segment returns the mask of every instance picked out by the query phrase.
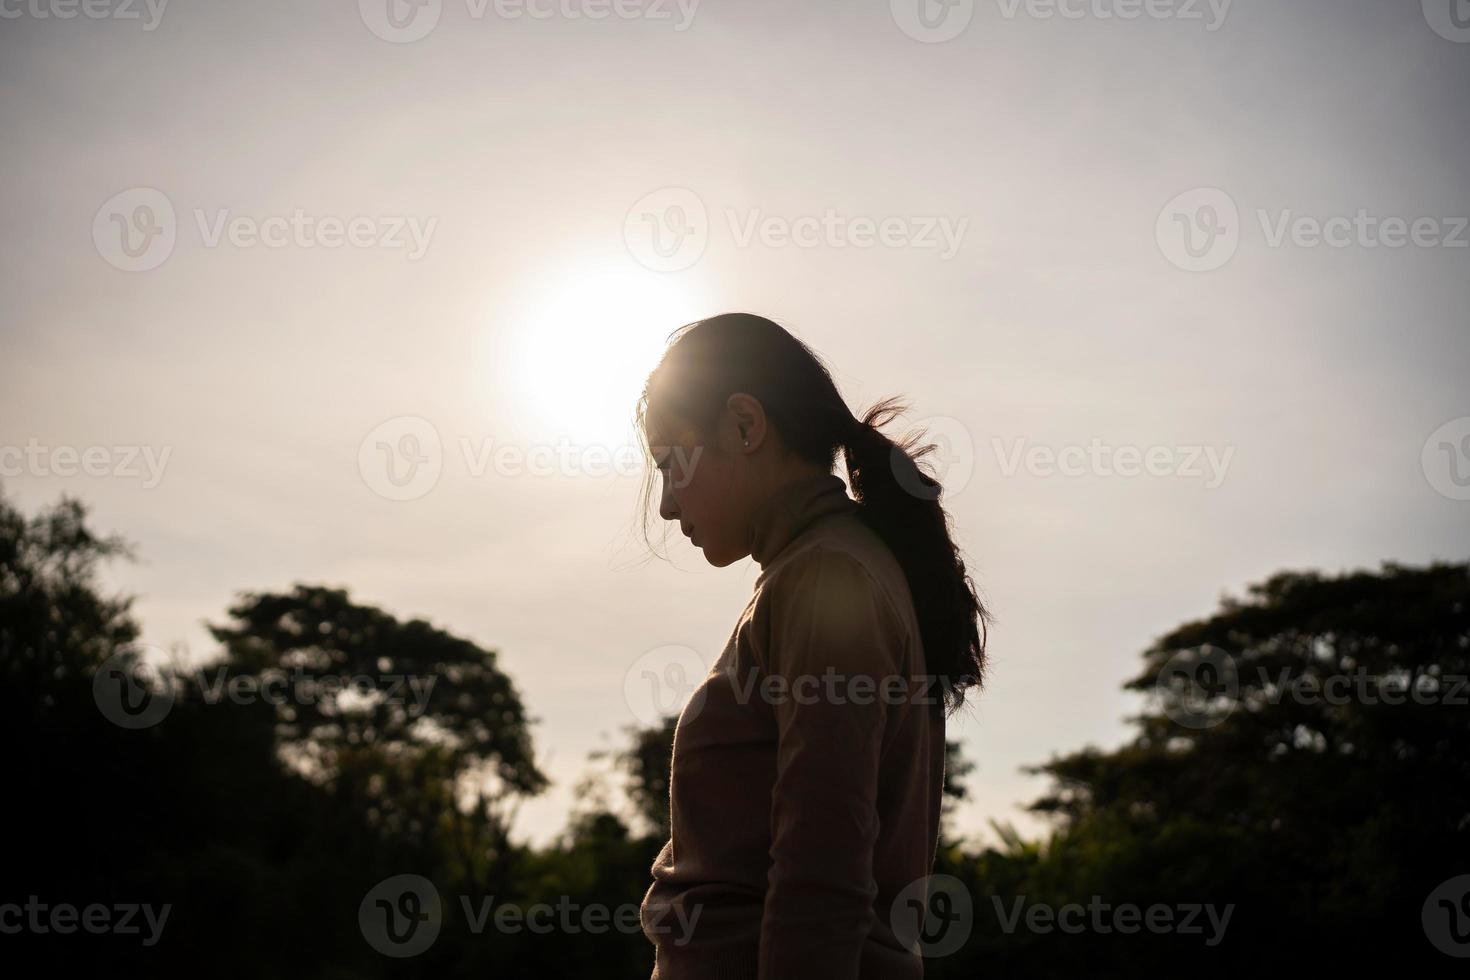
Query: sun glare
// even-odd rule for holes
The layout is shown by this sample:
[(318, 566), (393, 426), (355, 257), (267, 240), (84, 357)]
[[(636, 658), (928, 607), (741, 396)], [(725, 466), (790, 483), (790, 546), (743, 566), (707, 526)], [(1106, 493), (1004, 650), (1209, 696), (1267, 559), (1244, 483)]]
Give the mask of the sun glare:
[(530, 303), (509, 339), (514, 350), (501, 364), (513, 373), (507, 378), (518, 407), (524, 411), (528, 421), (550, 438), (615, 447), (635, 438), (631, 422), (634, 406), (647, 375), (663, 351), (670, 331), (711, 311), (698, 308), (691, 294), (658, 273), (605, 273), (568, 281)]

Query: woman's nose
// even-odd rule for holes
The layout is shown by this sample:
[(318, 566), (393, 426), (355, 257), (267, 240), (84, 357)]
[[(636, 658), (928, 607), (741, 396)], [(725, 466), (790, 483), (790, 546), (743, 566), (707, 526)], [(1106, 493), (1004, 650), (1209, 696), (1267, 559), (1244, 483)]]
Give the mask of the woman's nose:
[(662, 480), (661, 494), (659, 512), (663, 519), (669, 521), (678, 520), (679, 512), (672, 493), (669, 479), (665, 476)]

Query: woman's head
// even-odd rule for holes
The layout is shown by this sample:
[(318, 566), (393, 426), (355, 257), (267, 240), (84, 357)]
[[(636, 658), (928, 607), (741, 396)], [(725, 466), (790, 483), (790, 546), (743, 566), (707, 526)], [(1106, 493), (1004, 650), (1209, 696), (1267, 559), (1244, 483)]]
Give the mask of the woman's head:
[(947, 704), (957, 707), (966, 688), (979, 685), (983, 669), (985, 613), (950, 535), (938, 483), (915, 464), (934, 447), (893, 443), (879, 429), (902, 410), (892, 399), (871, 408), (862, 419), (853, 416), (823, 364), (807, 346), (766, 317), (737, 313), (717, 316), (680, 327), (646, 384), (635, 413), (660, 483), (659, 516), (678, 522), (713, 565), (723, 567), (748, 555), (754, 514), (776, 489), (795, 478), (831, 473), (838, 452), (843, 454), (852, 490), (864, 521), (884, 540), (904, 568), (920, 624), (930, 674), (944, 684)]

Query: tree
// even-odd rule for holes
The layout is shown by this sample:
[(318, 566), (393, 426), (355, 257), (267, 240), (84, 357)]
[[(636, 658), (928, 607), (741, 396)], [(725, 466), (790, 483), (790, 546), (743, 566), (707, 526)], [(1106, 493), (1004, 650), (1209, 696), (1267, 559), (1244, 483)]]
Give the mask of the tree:
[[(1148, 694), (1150, 709), (1136, 719), (1138, 736), (1116, 751), (1083, 750), (1034, 769), (1053, 778), (1055, 787), (1032, 808), (1058, 818), (1059, 830), (1025, 887), (1061, 899), (1101, 894), (1119, 900), (1234, 903), (1240, 911), (1224, 945), (1208, 952), (1211, 965), (1246, 964), (1265, 947), (1324, 962), (1350, 963), (1364, 934), (1395, 945), (1403, 961), (1445, 962), (1427, 941), (1420, 919), (1422, 902), (1440, 882), (1470, 869), (1470, 724), (1465, 677), (1470, 674), (1470, 565), (1441, 563), (1418, 569), (1389, 563), (1379, 571), (1328, 576), (1313, 572), (1282, 573), (1250, 588), (1246, 599), (1225, 599), (1218, 613), (1167, 632), (1144, 653), (1144, 670), (1126, 687)], [(1162, 937), (1146, 937), (1127, 946), (1128, 963), (1141, 964), (1176, 956), (1179, 949)], [(1094, 962), (1104, 941), (1088, 946)]]
[[(363, 836), (351, 821), (333, 821), (313, 788), (283, 771), (273, 753), (272, 721), (252, 706), (210, 705), (183, 687), (163, 722), (136, 728), (121, 727), (104, 711), (97, 684), (104, 670), (142, 689), (130, 597), (105, 595), (97, 579), (101, 564), (132, 553), (125, 541), (92, 531), (83, 505), (67, 498), (29, 519), (0, 496), (0, 739), (15, 748), (8, 773), (14, 845), (7, 858), (1, 901), (81, 908), (126, 903), (172, 908), (159, 941), (146, 947), (136, 937), (78, 929), (64, 937), (28, 928), (5, 938), (13, 956), (42, 955), (53, 970), (91, 973), (195, 972), (202, 962), (222, 976), (317, 974), (365, 959), (351, 941), (353, 924), (319, 912), (348, 902), (367, 869), (342, 859), (342, 854), (364, 853)], [(261, 934), (296, 952), (289, 961), (270, 960), (270, 949), (253, 940)]]
[(0, 688), (8, 697), (6, 716), (13, 718), (19, 714), (38, 725), (53, 713), (66, 693), (86, 688), (96, 667), (137, 639), (139, 629), (131, 616), (131, 598), (103, 596), (95, 583), (99, 564), (132, 555), (129, 545), (119, 537), (97, 535), (87, 525), (83, 504), (68, 497), (33, 518), (27, 518), (0, 493)]
[[(0, 496), (0, 708), (0, 737), (16, 749), (9, 773), (14, 836), (0, 901), (81, 907), (132, 903), (170, 909), (160, 941), (145, 947), (137, 937), (77, 929), (65, 936), (28, 929), (4, 938), (14, 956), (30, 951), (61, 972), (184, 975), (206, 968), (216, 976), (372, 977), (390, 975), (481, 975), (525, 945), (506, 935), (470, 935), (462, 918), (450, 918), (432, 951), (406, 964), (370, 949), (357, 918), (363, 896), (383, 879), (408, 871), (430, 878), (451, 903), (512, 881), (524, 860), (485, 795), (460, 795), (457, 780), (477, 765), (487, 765), (512, 795), (536, 790), (545, 780), (533, 764), (520, 701), (490, 654), (471, 643), (348, 601), (345, 593), (299, 587), (287, 596), (248, 597), (218, 634), (226, 643), (226, 658), (214, 671), (145, 673), (132, 645), (140, 633), (128, 598), (105, 595), (97, 579), (101, 563), (130, 553), (124, 541), (94, 533), (81, 504), (67, 500), (28, 519)], [(137, 725), (120, 722), (103, 696), (115, 683), (136, 693), (149, 683), (168, 711)], [(393, 671), (431, 676), (443, 670), (426, 699), (385, 697)], [(536, 976), (555, 976), (552, 943), (525, 952)], [(340, 682), (366, 677), (362, 695)], [(266, 684), (282, 671), (284, 686)]]
[(346, 590), (297, 584), (288, 594), (250, 593), (229, 610), (233, 622), (210, 629), (224, 647), (223, 671), (212, 682), (218, 686), (249, 679), (252, 689), (284, 693), (276, 702), (276, 731), (283, 758), (363, 812), (384, 833), (435, 841), (446, 876), (475, 894), (504, 889), (509, 826), (516, 800), (540, 791), (548, 782), (534, 763), (527, 718), (514, 684), (498, 667), (496, 653), (416, 619), (403, 622), (381, 610), (352, 602)]

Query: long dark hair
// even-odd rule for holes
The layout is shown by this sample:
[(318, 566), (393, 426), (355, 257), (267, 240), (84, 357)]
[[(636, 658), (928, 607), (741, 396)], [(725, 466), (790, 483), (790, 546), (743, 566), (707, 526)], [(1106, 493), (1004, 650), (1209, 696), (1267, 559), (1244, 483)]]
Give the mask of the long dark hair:
[[(950, 713), (961, 705), (967, 689), (981, 687), (985, 666), (985, 629), (989, 618), (951, 534), (949, 518), (940, 503), (941, 487), (936, 479), (917, 465), (937, 447), (919, 444), (922, 432), (896, 443), (880, 430), (904, 411), (904, 404), (893, 398), (883, 399), (858, 418), (851, 412), (822, 361), (810, 348), (772, 320), (752, 314), (731, 312), (685, 325), (672, 334), (666, 352), (647, 380), (634, 417), (645, 438), (650, 397), (655, 397), (660, 411), (668, 411), (692, 423), (700, 433), (712, 433), (729, 396), (740, 391), (756, 397), (787, 446), (800, 457), (832, 470), (839, 449), (843, 456), (851, 488), (863, 520), (891, 549), (906, 574), (920, 627), (928, 675), (943, 689), (943, 703)], [(645, 470), (643, 510), (646, 529), (655, 467)]]

